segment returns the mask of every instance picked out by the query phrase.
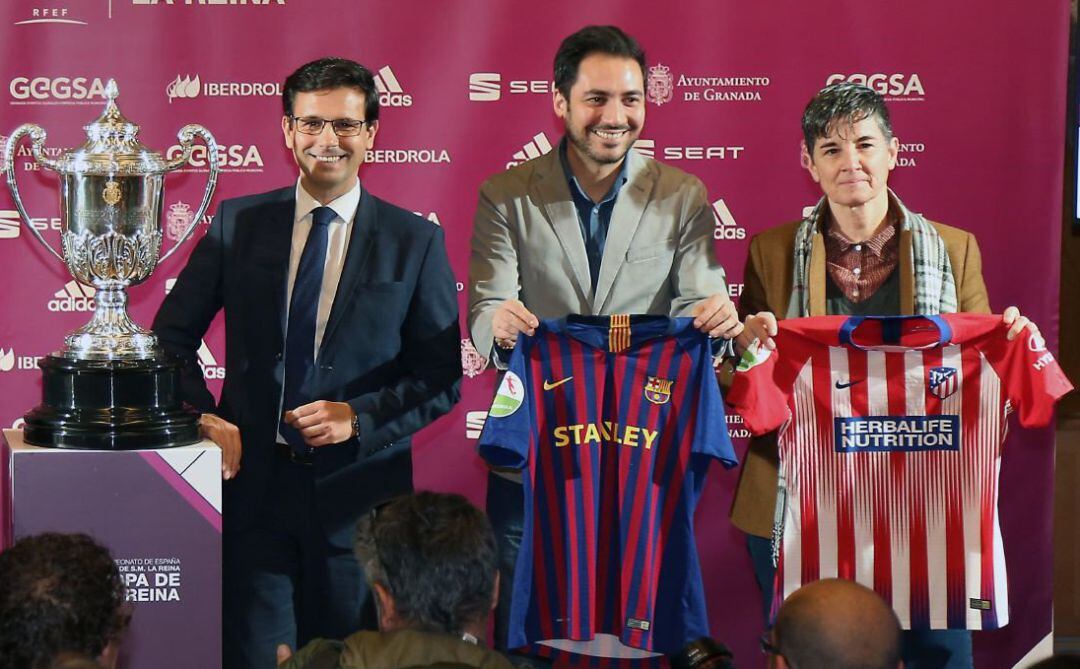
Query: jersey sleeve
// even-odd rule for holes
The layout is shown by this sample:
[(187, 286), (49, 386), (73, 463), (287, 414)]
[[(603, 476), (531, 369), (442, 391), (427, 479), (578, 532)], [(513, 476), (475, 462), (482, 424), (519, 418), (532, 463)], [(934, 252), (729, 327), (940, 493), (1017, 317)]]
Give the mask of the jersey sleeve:
[(529, 395), (528, 384), (528, 360), (525, 346), (518, 346), (514, 351), (491, 406), (478, 445), (478, 450), (481, 457), (493, 466), (521, 469), (527, 466), (532, 432), (534, 403)]
[(726, 403), (741, 415), (748, 430), (755, 435), (760, 435), (779, 428), (789, 417), (788, 398), (786, 394), (777, 383), (776, 378), (779, 350), (771, 351), (756, 341), (746, 351), (738, 363), (731, 387), (726, 396)]
[(698, 410), (696, 415), (695, 435), (692, 452), (718, 459), (726, 469), (734, 467), (738, 464), (738, 459), (731, 442), (727, 427), (724, 409), (719, 387), (711, 360), (711, 346), (703, 344), (701, 353), (696, 361), (695, 375), (698, 379)]
[(1041, 336), (1026, 329), (1011, 342), (1006, 339), (1007, 326), (1002, 324), (985, 336), (980, 348), (1001, 379), (1004, 391), (1012, 410), (1016, 411), (1021, 425), (1028, 427), (1039, 427), (1048, 424), (1052, 418), (1054, 405), (1059, 398), (1074, 388), (1063, 372)]

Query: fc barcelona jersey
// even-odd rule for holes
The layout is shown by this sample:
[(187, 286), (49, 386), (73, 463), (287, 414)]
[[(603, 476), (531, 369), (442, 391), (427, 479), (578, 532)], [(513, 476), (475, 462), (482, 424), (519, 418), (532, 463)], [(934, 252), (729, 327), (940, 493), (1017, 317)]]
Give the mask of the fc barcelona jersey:
[(708, 338), (692, 327), (692, 319), (655, 316), (572, 317), (542, 321), (534, 336), (520, 338), (492, 406), (479, 445), (480, 454), (494, 466), (528, 468), (524, 477), (525, 525), (513, 583), (508, 645), (513, 649), (552, 639), (591, 640), (597, 634), (612, 634), (628, 647), (665, 653), (679, 650), (688, 640), (709, 634), (701, 578), (691, 519), (712, 458), (732, 467), (737, 461), (728, 436)]
[(1000, 315), (955, 314), (935, 317), (848, 318), (832, 316), (781, 321), (774, 353), (752, 347), (742, 362), (727, 398), (755, 434), (779, 428), (780, 482), (776, 544), (779, 554), (774, 607), (805, 583), (828, 577), (850, 578), (876, 590), (893, 607), (905, 628), (995, 629), (1008, 623), (1008, 586), (997, 510), (999, 468), (1009, 412), (1017, 412), (1022, 426), (1044, 425), (1050, 420), (1055, 400), (1072, 388), (1040, 337), (1026, 331), (1010, 342)]

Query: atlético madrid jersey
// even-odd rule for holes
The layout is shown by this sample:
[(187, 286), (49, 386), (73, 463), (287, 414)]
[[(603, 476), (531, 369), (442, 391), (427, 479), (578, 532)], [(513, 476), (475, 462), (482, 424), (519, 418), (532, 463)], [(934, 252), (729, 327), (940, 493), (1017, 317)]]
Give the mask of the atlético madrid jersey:
[(905, 628), (994, 629), (1008, 624), (1008, 592), (997, 507), (1000, 459), (1009, 413), (1016, 410), (1024, 427), (1048, 424), (1055, 400), (1073, 388), (1040, 337), (1026, 330), (1010, 343), (999, 315), (957, 314), (937, 317), (850, 318), (831, 316), (781, 321), (774, 354), (756, 345), (744, 357), (727, 398), (755, 434), (779, 428), (780, 476), (776, 545), (780, 549), (774, 607), (803, 584), (829, 576), (852, 579), (874, 589), (892, 605)]
[(709, 633), (691, 517), (713, 457), (732, 467), (737, 462), (728, 435), (707, 337), (692, 327), (692, 319), (626, 315), (542, 321), (534, 336), (520, 338), (492, 406), (479, 443), (480, 454), (495, 466), (524, 468), (525, 526), (514, 578), (508, 644), (513, 649), (549, 639), (589, 641), (597, 634), (615, 635), (624, 646), (664, 653), (679, 650), (687, 641)]

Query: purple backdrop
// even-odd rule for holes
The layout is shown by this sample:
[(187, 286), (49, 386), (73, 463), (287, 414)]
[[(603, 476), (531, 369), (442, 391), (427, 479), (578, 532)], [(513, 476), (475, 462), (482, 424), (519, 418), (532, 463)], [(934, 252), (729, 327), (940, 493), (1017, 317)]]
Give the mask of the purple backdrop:
[[(824, 84), (844, 78), (865, 81), (889, 97), (902, 159), (890, 182), (911, 209), (978, 234), (994, 310), (1016, 303), (1056, 342), (1059, 262), (1059, 225), (1068, 35), (1067, 1), (994, 5), (993, 12), (974, 0), (872, 4), (855, 0), (766, 3), (696, 0), (661, 6), (639, 0), (555, 1), (536, 8), (510, 2), (400, 0), (394, 3), (347, 0), (10, 0), (1, 4), (0, 134), (31, 120), (50, 130), (49, 146), (66, 148), (83, 142), (81, 128), (101, 110), (103, 80), (117, 78), (123, 112), (142, 126), (143, 143), (163, 151), (176, 144), (175, 132), (187, 122), (204, 123), (227, 149), (217, 199), (279, 187), (295, 180), (295, 168), (280, 139), (278, 85), (297, 64), (329, 53), (354, 58), (376, 70), (385, 105), (375, 154), (361, 173), (367, 189), (443, 224), (463, 303), (469, 237), (478, 184), (487, 176), (556, 144), (561, 133), (550, 107), (551, 60), (560, 38), (587, 23), (616, 23), (639, 38), (647, 50), (655, 81), (670, 80), (672, 98), (650, 101), (642, 148), (703, 178), (718, 211), (717, 246), (737, 295), (749, 237), (759, 230), (795, 218), (820, 195), (798, 163), (799, 117), (804, 103)], [(0, 192), (0, 256), (9, 277), (0, 296), (0, 423), (11, 426), (37, 399), (39, 384), (34, 359), (58, 347), (63, 333), (87, 321), (88, 296), (45, 251), (15, 227), (10, 196)], [(1011, 582), (1013, 622), (1002, 631), (976, 634), (977, 654), (995, 666), (1012, 665), (1051, 630), (1050, 508), (1052, 456), (1049, 432), (1014, 432), (1004, 459), (1001, 505)], [(741, 537), (725, 519), (737, 473), (715, 469), (700, 508), (698, 528), (714, 634), (732, 644), (743, 663), (754, 664), (761, 609)], [(484, 477), (473, 444), (493, 389), (493, 375), (470, 367), (460, 407), (418, 436), (415, 449), (417, 487), (461, 491), (482, 502)], [(25, 155), (16, 166), (30, 212), (54, 244), (57, 210), (54, 176), (28, 170)], [(165, 207), (173, 222), (186, 220), (197, 206), (206, 170), (199, 164), (167, 181)], [(187, 248), (132, 293), (132, 314), (147, 324), (191, 248)], [(208, 335), (202, 361), (213, 388), (221, 384), (224, 333), (217, 322)]]

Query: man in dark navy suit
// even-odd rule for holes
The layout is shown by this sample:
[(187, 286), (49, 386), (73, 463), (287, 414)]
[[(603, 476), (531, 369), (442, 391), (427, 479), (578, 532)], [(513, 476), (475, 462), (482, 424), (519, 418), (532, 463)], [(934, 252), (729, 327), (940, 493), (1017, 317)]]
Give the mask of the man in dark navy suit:
[[(298, 183), (276, 191), (224, 201), (156, 317), (153, 327), (165, 348), (184, 359), (184, 398), (202, 412), (201, 432), (223, 449), (224, 501), (224, 643), (226, 667), (273, 667), (278, 643), (295, 648), (316, 637), (341, 638), (359, 628), (366, 585), (350, 548), (354, 523), (365, 511), (413, 488), (409, 436), (449, 410), (458, 399), (461, 374), (457, 297), (440, 227), (377, 198), (362, 188), (357, 173), (378, 131), (378, 95), (371, 72), (353, 61), (327, 58), (303, 65), (284, 82), (282, 131), (300, 169)], [(225, 311), (227, 376), (216, 408), (201, 374), (195, 355), (207, 327), (220, 309)]]

